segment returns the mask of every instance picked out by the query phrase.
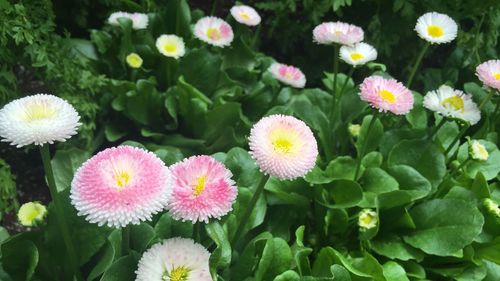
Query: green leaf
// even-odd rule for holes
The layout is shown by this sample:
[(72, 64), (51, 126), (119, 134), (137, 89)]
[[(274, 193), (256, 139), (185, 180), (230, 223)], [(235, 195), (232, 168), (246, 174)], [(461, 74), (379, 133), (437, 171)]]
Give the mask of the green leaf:
[(238, 186), (252, 186), (255, 182), (256, 178), (260, 177), (259, 169), (254, 160), (250, 155), (247, 150), (237, 147), (228, 150), (225, 162), (224, 163), (229, 170), (234, 174), (233, 178), (237, 183)]
[(11, 237), (10, 236), (8, 232), (4, 227), (0, 226), (0, 246), (7, 238)]
[(357, 164), (356, 161), (349, 156), (341, 156), (336, 158), (330, 162), (325, 170), (325, 176), (332, 180), (337, 179), (353, 180)]
[(127, 226), (130, 227), (130, 247), (140, 253), (146, 250), (152, 241), (155, 236), (155, 232), (152, 226), (146, 223), (140, 223), (142, 224)]
[(477, 208), (465, 201), (453, 199), (434, 199), (417, 205), (409, 211), (417, 228), (404, 237), (404, 241), (413, 246), (420, 249), (429, 254), (441, 256), (451, 256), (472, 242), (476, 236), (480, 233), (484, 222), (484, 218)]
[(100, 281), (134, 281), (136, 277), (135, 271), (137, 268), (137, 261), (131, 256), (126, 256), (119, 259), (113, 263), (109, 269), (105, 272)]
[(56, 184), (58, 191), (64, 190), (70, 187), (73, 177), (74, 173), (81, 165), (84, 162), (90, 157), (90, 153), (86, 151), (75, 148), (64, 150), (58, 150), (53, 158), (51, 162), (53, 168), (54, 176)]
[(427, 114), (426, 109), (422, 106), (423, 99), (422, 95), (414, 91), (412, 93), (414, 97), (414, 106), (412, 110), (407, 114), (405, 116), (406, 120), (410, 123), (413, 128), (427, 128)]
[(430, 181), (433, 187), (436, 187), (442, 180), (446, 172), (445, 157), (433, 143), (425, 140), (403, 140), (394, 147), (391, 151), (388, 158), (388, 165), (392, 166), (401, 164), (410, 166), (417, 170), (422, 175)]
[(205, 226), (208, 236), (216, 243), (217, 247), (210, 257), (210, 268), (217, 269), (223, 269), (230, 265), (231, 259), (231, 246), (228, 240), (227, 234), (222, 227), (219, 222), (211, 222)]
[(336, 180), (331, 183), (325, 186), (320, 198), (317, 199), (319, 203), (330, 208), (343, 208), (356, 206), (361, 200), (363, 195), (362, 190), (360, 186), (357, 182), (350, 180)]
[(15, 235), (1, 245), (1, 262), (4, 270), (15, 280), (31, 280), (37, 266), (39, 259), (39, 254), (36, 246), (32, 241), (21, 239), (16, 239)]
[(386, 235), (382, 237), (378, 237), (371, 241), (372, 248), (377, 254), (385, 256), (391, 259), (408, 260), (415, 260), (420, 261), (424, 258), (424, 254), (419, 250), (412, 247), (403, 242), (401, 238), (395, 235)]
[(189, 221), (182, 222), (184, 221), (175, 220), (171, 217), (169, 213), (164, 213), (160, 218), (156, 224), (154, 228), (156, 235), (159, 239), (166, 239), (174, 237), (191, 237), (193, 233), (193, 224)]
[(364, 190), (363, 197), (363, 202), (360, 203), (360, 206), (366, 208), (371, 207), (375, 207), (375, 198), (377, 195), (396, 190), (398, 190), (399, 184), (393, 177), (383, 170), (379, 168), (367, 168), (363, 174), (361, 181)]
[(98, 256), (99, 258), (97, 263), (87, 277), (87, 281), (91, 281), (95, 279), (105, 272), (112, 264), (116, 257), (120, 252), (121, 234), (121, 230), (115, 230), (109, 235), (107, 243)]
[(179, 64), (179, 75), (184, 76), (186, 82), (192, 85), (206, 95), (211, 96), (216, 88), (219, 78), (222, 61), (219, 55), (215, 54), (204, 48), (193, 50), (183, 57)]
[(300, 281), (302, 280), (300, 276), (294, 271), (292, 270), (288, 270), (277, 276), (272, 280), (275, 281)]
[(311, 196), (311, 188), (305, 182), (301, 180), (289, 181), (283, 181), (276, 178), (272, 177), (267, 182), (265, 186), (265, 190), (269, 192), (267, 198), (268, 203), (271, 205), (283, 204), (299, 206), (299, 207), (308, 208), (310, 201), (308, 196)]
[(290, 269), (292, 261), (293, 261), (292, 252), (289, 246), (286, 241), (280, 238), (272, 238), (268, 239), (263, 251), (262, 255), (255, 273), (256, 280), (273, 280), (275, 276), (279, 275), (289, 269)]
[(361, 149), (364, 145), (364, 154), (365, 154), (374, 150), (378, 147), (383, 134), (383, 126), (380, 120), (375, 120), (375, 122), (372, 126), (369, 133), (367, 128), (371, 125), (370, 124), (373, 116), (365, 116), (362, 123), (360, 133), (357, 139), (356, 146), (358, 152), (358, 156), (361, 152)]
[(403, 267), (397, 263), (393, 261), (388, 261), (390, 262), (386, 262), (383, 266), (383, 274), (385, 277), (387, 281), (409, 281), (409, 280)]
[(331, 272), (333, 276), (334, 280), (341, 281), (351, 281), (351, 278), (349, 273), (346, 269), (346, 268), (340, 265), (336, 264), (335, 264), (330, 267)]
[(404, 165), (395, 165), (390, 167), (389, 172), (394, 178), (398, 181), (400, 190), (406, 193), (414, 200), (422, 198), (429, 194), (431, 190), (431, 185), (429, 181), (425, 178), (416, 170), (410, 166)]

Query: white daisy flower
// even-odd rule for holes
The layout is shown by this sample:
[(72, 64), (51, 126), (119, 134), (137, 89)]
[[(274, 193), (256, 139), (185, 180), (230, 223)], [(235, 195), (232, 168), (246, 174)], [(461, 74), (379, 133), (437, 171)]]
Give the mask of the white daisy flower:
[(434, 12), (430, 12), (421, 16), (417, 21), (415, 28), (416, 31), (421, 38), (433, 44), (438, 44), (447, 43), (452, 41), (456, 38), (457, 34), (458, 27), (456, 23), (452, 18), (447, 15)]
[(163, 281), (212, 281), (209, 270), (209, 262), (210, 254), (202, 245), (195, 242), (191, 239), (181, 238), (178, 237), (165, 240), (163, 242), (153, 245), (150, 249), (145, 252), (139, 262), (137, 271), (136, 281), (150, 281), (154, 280)]
[(489, 157), (489, 153), (484, 145), (480, 143), (480, 142), (476, 140), (472, 140), (469, 144), (469, 153), (472, 159), (477, 160), (483, 161), (487, 161)]
[(472, 125), (476, 124), (481, 118), (480, 112), (477, 106), (472, 99), (472, 96), (459, 90), (456, 90), (446, 85), (442, 85), (438, 90), (428, 92), (424, 98), (423, 105), (428, 109), (436, 112), (444, 116), (463, 120), (470, 123)]
[(45, 94), (37, 94), (14, 100), (4, 106), (0, 111), (0, 136), (4, 142), (9, 142), (15, 146), (20, 147), (32, 144), (41, 145), (48, 143), (52, 144), (56, 141), (64, 141), (77, 133), (77, 128), (81, 125), (79, 122), (80, 117), (74, 108), (66, 101), (56, 96)]
[(222, 47), (229, 46), (233, 40), (234, 36), (233, 31), (231, 27), (228, 23), (221, 19), (216, 17), (208, 16), (200, 19), (195, 25), (194, 30), (194, 34), (198, 39), (203, 41), (207, 43), (218, 47)]
[(132, 28), (137, 30), (140, 29), (146, 29), (148, 25), (149, 21), (147, 14), (139, 13), (116, 12), (115, 12), (110, 15), (108, 19), (108, 23), (112, 25), (118, 26), (119, 24), (118, 19), (121, 18), (127, 18), (131, 20), (132, 22)]
[(360, 211), (358, 219), (358, 224), (360, 228), (361, 231), (365, 231), (369, 229), (371, 229), (377, 226), (378, 222), (378, 216), (376, 212), (371, 209), (364, 209)]
[(260, 16), (255, 9), (249, 6), (245, 5), (236, 5), (238, 6), (233, 6), (230, 10), (231, 15), (240, 23), (250, 26), (254, 26), (258, 25), (261, 21), (261, 17)]
[(185, 52), (185, 46), (184, 42), (182, 38), (175, 35), (162, 35), (156, 39), (156, 46), (159, 52), (165, 56), (170, 57), (174, 57), (172, 58), (178, 59), (183, 56), (184, 56)]
[(371, 61), (376, 60), (377, 56), (377, 52), (375, 48), (368, 44), (363, 42), (355, 44), (352, 46), (343, 45), (340, 49), (340, 58), (345, 62), (355, 67), (359, 65), (363, 65)]
[(303, 88), (306, 83), (306, 78), (302, 71), (298, 68), (294, 66), (278, 63), (273, 63), (268, 69), (273, 76), (278, 80), (286, 84), (296, 88)]

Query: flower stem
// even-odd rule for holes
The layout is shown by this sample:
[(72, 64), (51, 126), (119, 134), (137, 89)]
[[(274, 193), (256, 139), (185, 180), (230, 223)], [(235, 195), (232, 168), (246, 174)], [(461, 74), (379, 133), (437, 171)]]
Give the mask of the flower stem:
[(257, 202), (264, 189), (265, 184), (266, 184), (269, 179), (270, 175), (263, 175), (260, 180), (252, 197), (249, 203), (246, 207), (245, 211), (242, 216), (239, 223), (234, 236), (233, 237), (230, 244), (233, 244), (237, 239), (242, 238), (241, 236), (245, 226), (248, 222), (251, 213), (254, 209)]
[(427, 42), (423, 48), (418, 56), (416, 61), (411, 71), (407, 81), (407, 88), (410, 88), (417, 70), (426, 52), (430, 45), (431, 44)]
[(364, 156), (366, 145), (366, 141), (367, 143), (368, 139), (371, 129), (373, 126), (375, 122), (378, 117), (378, 111), (374, 111), (376, 112), (372, 115), (372, 118), (367, 129), (364, 139), (364, 141), (361, 147), (359, 152), (357, 164), (354, 177), (354, 181), (356, 181), (360, 171), (362, 157)]
[(336, 44), (334, 44), (334, 51), (333, 70), (333, 78), (332, 93), (335, 97), (336, 93), (336, 86), (338, 70), (338, 48)]
[(122, 256), (128, 255), (130, 251), (130, 227), (128, 226), (126, 226), (122, 228)]
[(212, 16), (214, 15), (217, 8), (218, 0), (214, 0), (213, 3), (211, 10), (211, 14)]
[(486, 103), (490, 100), (494, 93), (494, 91), (492, 90), (490, 90), (487, 97), (483, 100), (479, 106), (479, 110), (481, 110)]
[[(447, 156), (450, 151), (451, 151), (454, 146), (460, 139), (465, 133), (468, 128), (469, 128), (469, 124), (465, 124), (461, 130), (448, 147), (445, 151), (444, 155)], [(451, 160), (451, 157), (450, 158)]]
[(49, 144), (45, 144), (40, 147), (40, 151), (44, 169), (49, 189), (55, 208), (55, 212), (57, 217), (59, 229), (60, 229), (63, 239), (63, 241), (66, 247), (69, 261), (73, 271), (76, 276), (80, 276), (78, 268), (78, 262), (76, 252), (73, 244), (70, 237), (70, 234), (64, 214), (62, 203), (59, 199), (50, 158), (49, 148)]
[(352, 77), (353, 73), (355, 69), (355, 67), (352, 67), (349, 72), (347, 77), (343, 84), (339, 93), (339, 102), (341, 98), (346, 86), (347, 86), (348, 82)]
[(446, 119), (447, 118), (443, 117), (436, 127), (434, 129), (429, 136), (429, 140), (433, 140), (434, 137), (439, 130), (446, 122)]
[(171, 84), (171, 66), (170, 59), (168, 58), (167, 57), (165, 61), (166, 71), (166, 89), (168, 90), (170, 88)]

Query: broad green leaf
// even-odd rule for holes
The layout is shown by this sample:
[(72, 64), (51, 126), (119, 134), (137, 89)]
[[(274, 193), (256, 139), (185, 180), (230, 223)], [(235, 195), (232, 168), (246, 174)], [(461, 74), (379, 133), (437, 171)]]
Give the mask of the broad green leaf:
[(193, 50), (183, 57), (179, 64), (179, 75), (184, 76), (186, 82), (198, 89), (204, 94), (208, 96), (212, 95), (219, 79), (220, 72), (222, 61), (219, 55), (212, 52), (204, 48)]
[(324, 190), (322, 192), (321, 197), (317, 199), (319, 203), (330, 208), (343, 208), (356, 206), (361, 200), (363, 195), (362, 190), (360, 186), (357, 182), (350, 180), (336, 180), (324, 186)]
[(334, 280), (341, 281), (351, 281), (351, 277), (349, 273), (346, 269), (346, 268), (340, 265), (336, 264), (335, 264), (330, 267), (330, 269)]
[(100, 280), (101, 281), (131, 281), (135, 280), (136, 276), (135, 271), (137, 268), (137, 260), (131, 256), (124, 256), (114, 262), (104, 274)]
[(412, 246), (420, 249), (429, 254), (441, 256), (451, 256), (473, 241), (476, 236), (480, 233), (484, 222), (484, 218), (477, 208), (465, 201), (454, 199), (435, 199), (418, 204), (409, 211), (416, 225), (416, 229), (404, 236), (404, 241)]
[(140, 253), (146, 250), (152, 241), (155, 236), (155, 232), (152, 226), (144, 222), (138, 225), (134, 225), (128, 226), (130, 229), (130, 247)]
[(4, 270), (15, 280), (31, 280), (39, 261), (39, 253), (37, 247), (32, 241), (21, 239), (16, 239), (15, 235), (1, 245), (1, 262)]
[(400, 165), (407, 165), (412, 167), (431, 182), (434, 188), (440, 183), (446, 172), (445, 157), (433, 143), (423, 140), (403, 140), (394, 147), (389, 154), (388, 161), (389, 166)]
[(292, 252), (289, 246), (286, 241), (280, 238), (272, 238), (268, 239), (263, 251), (262, 255), (255, 273), (256, 280), (273, 280), (275, 276), (279, 275), (289, 269), (293, 260)]
[(419, 250), (412, 247), (403, 242), (401, 238), (395, 235), (389, 234), (375, 239), (371, 241), (372, 248), (377, 254), (385, 256), (391, 259), (405, 260), (415, 260), (420, 261), (424, 258), (424, 254)]
[[(489, 154), (487, 161), (473, 160), (469, 161), (464, 168), (465, 171), (468, 176), (473, 179), (475, 178), (478, 172), (482, 172), (486, 180), (490, 180), (498, 176), (500, 169), (500, 152), (495, 144), (491, 142), (483, 140), (477, 140), (483, 145), (484, 145)], [(468, 144), (464, 142), (464, 144), (460, 146), (457, 156), (457, 160), (460, 162), (464, 162), (469, 156)]]
[(231, 246), (228, 240), (227, 234), (222, 227), (219, 222), (212, 222), (205, 225), (205, 228), (209, 237), (216, 243), (217, 247), (212, 253), (210, 257), (210, 267), (214, 269), (221, 269), (225, 268), (230, 265), (231, 259)]
[(302, 280), (300, 276), (294, 271), (292, 270), (288, 270), (277, 276), (275, 277), (273, 281), (300, 281)]
[(121, 234), (120, 230), (115, 230), (109, 235), (108, 240), (104, 247), (98, 255), (99, 259), (97, 263), (87, 277), (87, 281), (91, 281), (94, 280), (106, 271), (110, 267), (117, 256), (120, 252)]
[(356, 148), (358, 153), (358, 157), (362, 150), (363, 145), (364, 146), (363, 157), (367, 153), (375, 150), (378, 146), (382, 137), (383, 133), (383, 126), (380, 120), (375, 120), (375, 122), (372, 126), (369, 132), (368, 131), (371, 121), (373, 116), (365, 116), (361, 126), (361, 130), (356, 142)]
[(383, 266), (383, 274), (385, 277), (387, 281), (409, 281), (409, 280), (403, 267), (397, 263), (393, 261), (388, 261), (390, 262), (386, 262)]
[(90, 156), (90, 152), (74, 148), (64, 150), (58, 150), (53, 158), (51, 162), (53, 168), (54, 176), (58, 192), (69, 188), (75, 171), (80, 167), (82, 163), (86, 161)]
[(400, 190), (408, 194), (414, 200), (422, 198), (429, 194), (431, 190), (431, 185), (429, 181), (425, 178), (417, 171), (413, 167), (406, 165), (394, 165), (389, 168), (389, 173), (398, 181)]

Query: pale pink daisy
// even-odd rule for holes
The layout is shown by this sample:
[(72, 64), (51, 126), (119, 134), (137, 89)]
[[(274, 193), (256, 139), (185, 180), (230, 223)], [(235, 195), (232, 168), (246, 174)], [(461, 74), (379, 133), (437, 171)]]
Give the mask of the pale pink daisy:
[(363, 30), (359, 27), (354, 25), (341, 22), (325, 22), (315, 27), (313, 31), (313, 40), (320, 44), (329, 44), (336, 43), (344, 45), (350, 45), (361, 42), (364, 38), (364, 34)]
[(233, 31), (231, 27), (228, 23), (221, 19), (216, 17), (208, 16), (202, 18), (198, 20), (194, 27), (194, 35), (199, 39), (207, 43), (218, 47), (222, 47), (229, 46), (233, 40), (234, 36)]
[(240, 23), (250, 26), (254, 26), (258, 25), (261, 21), (261, 17), (260, 16), (254, 8), (246, 5), (235, 5), (237, 6), (233, 6), (230, 10), (231, 15)]
[(252, 127), (249, 139), (250, 154), (256, 161), (263, 173), (283, 179), (293, 179), (304, 176), (314, 167), (318, 153), (317, 143), (311, 130), (304, 122), (292, 116), (280, 115), (272, 115), (263, 118)]
[(173, 178), (173, 192), (168, 204), (168, 208), (172, 217), (176, 219), (189, 220), (193, 222), (201, 221), (208, 222), (209, 218), (214, 218), (218, 219), (232, 210), (232, 205), (237, 195), (237, 189), (234, 182), (231, 178), (233, 174), (224, 165), (213, 158), (202, 154), (201, 156), (193, 156), (171, 166)]
[(144, 253), (139, 262), (136, 272), (136, 281), (212, 281), (209, 268), (209, 264), (210, 254), (204, 246), (195, 242), (194, 240), (187, 238), (175, 237), (163, 241), (154, 245)]
[(483, 82), (485, 86), (499, 90), (500, 90), (500, 60), (496, 59), (498, 60), (490, 60), (483, 63), (476, 67), (476, 74), (479, 79)]
[(302, 88), (305, 86), (306, 80), (305, 76), (299, 68), (292, 66), (278, 63), (274, 63), (270, 66), (269, 70), (274, 77), (278, 80), (293, 87), (298, 88)]
[(118, 26), (119, 24), (118, 19), (121, 18), (127, 18), (131, 20), (132, 22), (132, 28), (137, 30), (138, 29), (146, 29), (148, 25), (149, 21), (147, 14), (139, 13), (138, 13), (117, 12), (113, 13), (112, 13), (108, 19), (108, 23), (112, 25)]
[(86, 216), (87, 220), (92, 223), (96, 223), (100, 226), (105, 224), (111, 227), (124, 227), (130, 224), (138, 224), (142, 221), (150, 220), (152, 216), (165, 208), (171, 193), (171, 173), (162, 161), (155, 154), (139, 148), (128, 146), (120, 146), (106, 149), (100, 152), (85, 162), (76, 172), (71, 185), (71, 199), (72, 203), (78, 211), (78, 215)]
[(371, 76), (364, 79), (363, 83), (360, 86), (360, 98), (369, 103), (372, 107), (377, 109), (382, 112), (390, 111), (395, 114), (400, 115), (408, 113), (413, 107), (414, 99), (410, 90), (406, 88), (403, 84), (394, 79), (385, 79), (380, 76)]

